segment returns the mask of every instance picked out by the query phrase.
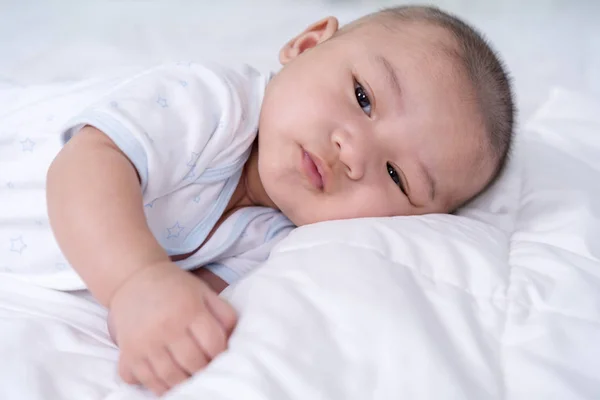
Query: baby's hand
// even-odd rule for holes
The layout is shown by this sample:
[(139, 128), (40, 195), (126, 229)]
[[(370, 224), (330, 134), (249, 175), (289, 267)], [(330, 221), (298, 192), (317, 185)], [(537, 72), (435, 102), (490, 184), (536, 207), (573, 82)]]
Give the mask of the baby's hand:
[(131, 384), (141, 384), (159, 396), (207, 365), (213, 358), (226, 349), (228, 338), (236, 322), (236, 316), (233, 308), (210, 289), (204, 282), (170, 262), (145, 268), (129, 279), (114, 295), (110, 304), (110, 316), (115, 339), (120, 348), (119, 373), (124, 381)]

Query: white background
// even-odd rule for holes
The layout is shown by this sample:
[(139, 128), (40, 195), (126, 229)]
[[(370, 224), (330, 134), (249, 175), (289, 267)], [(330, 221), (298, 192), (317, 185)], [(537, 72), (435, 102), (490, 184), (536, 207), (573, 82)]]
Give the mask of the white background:
[[(280, 46), (314, 20), (330, 14), (338, 16), (343, 23), (384, 6), (406, 3), (402, 1), (378, 0), (218, 0), (118, 0), (56, 1), (0, 0), (0, 86), (19, 85), (86, 78), (100, 74), (115, 67), (147, 65), (171, 60), (213, 58), (248, 62), (258, 67), (277, 68), (277, 53)], [(481, 0), (432, 0), (434, 4), (465, 18), (486, 34), (503, 56), (514, 76), (522, 119), (528, 117), (547, 95), (550, 87), (557, 85), (581, 91), (600, 93), (600, 1), (588, 0), (562, 1), (557, 0), (507, 1)]]

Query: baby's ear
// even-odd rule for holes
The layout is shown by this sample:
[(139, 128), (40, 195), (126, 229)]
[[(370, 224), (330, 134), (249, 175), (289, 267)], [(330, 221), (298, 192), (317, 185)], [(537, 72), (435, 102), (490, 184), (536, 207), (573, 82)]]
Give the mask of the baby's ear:
[(281, 64), (284, 65), (305, 51), (314, 47), (332, 37), (338, 29), (339, 24), (337, 18), (333, 17), (327, 17), (311, 25), (300, 34), (288, 42), (281, 50), (279, 56)]

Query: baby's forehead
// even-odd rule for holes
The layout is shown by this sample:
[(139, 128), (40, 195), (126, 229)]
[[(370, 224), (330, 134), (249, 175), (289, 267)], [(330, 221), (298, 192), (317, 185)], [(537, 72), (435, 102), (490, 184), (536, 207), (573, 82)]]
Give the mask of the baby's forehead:
[(419, 42), (423, 45), (427, 45), (452, 49), (458, 48), (454, 34), (447, 28), (438, 23), (435, 23), (429, 20), (418, 18), (401, 18), (390, 16), (384, 13), (369, 15), (354, 21), (341, 28), (340, 33), (350, 33), (363, 37), (367, 36), (383, 38), (388, 43), (410, 39)]
[(352, 35), (349, 42), (352, 46), (361, 47), (361, 51), (354, 53), (359, 60), (384, 58), (398, 70), (399, 74), (411, 75), (409, 79), (423, 79), (438, 83), (442, 80), (446, 87), (454, 82), (455, 89), (460, 88), (461, 96), (467, 92), (470, 86), (462, 60), (461, 53), (458, 44), (452, 34), (446, 29), (427, 22), (417, 21), (411, 21), (402, 24), (397, 23), (391, 27), (379, 23), (374, 19), (368, 19), (347, 34)]
[(461, 202), (467, 199), (470, 190), (464, 190), (470, 187), (477, 187), (484, 184), (495, 168), (497, 161), (495, 156), (487, 139), (487, 135), (483, 128), (479, 130), (467, 131), (456, 130), (450, 133), (440, 130), (433, 133), (430, 141), (421, 143), (421, 150), (424, 158), (433, 161), (433, 168), (441, 183), (440, 191), (444, 191), (451, 202)]

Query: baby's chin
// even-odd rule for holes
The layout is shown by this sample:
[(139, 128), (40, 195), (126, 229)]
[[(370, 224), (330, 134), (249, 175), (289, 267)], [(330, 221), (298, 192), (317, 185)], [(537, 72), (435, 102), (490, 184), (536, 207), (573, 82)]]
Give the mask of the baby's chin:
[(309, 224), (306, 219), (303, 215), (304, 214), (301, 206), (296, 204), (288, 199), (283, 199), (280, 197), (275, 196), (275, 198), (271, 197), (272, 201), (275, 203), (280, 212), (281, 212), (297, 227)]
[(328, 219), (312, 218), (309, 216), (303, 216), (295, 215), (294, 217), (290, 218), (290, 217), (286, 215), (295, 226), (299, 227), (328, 221)]
[(294, 225), (298, 227), (318, 222), (321, 222), (314, 212), (310, 210), (295, 198), (293, 198), (293, 194), (289, 195), (285, 193), (277, 192), (270, 194), (266, 187), (265, 188), (271, 199), (275, 204), (280, 212), (282, 212)]
[(358, 218), (362, 217), (359, 215), (354, 215), (349, 211), (345, 213), (333, 212), (327, 212), (330, 211), (318, 206), (317, 204), (312, 204), (309, 206), (303, 205), (295, 202), (293, 203), (287, 203), (281, 210), (292, 223), (297, 227), (309, 225), (331, 221)]

